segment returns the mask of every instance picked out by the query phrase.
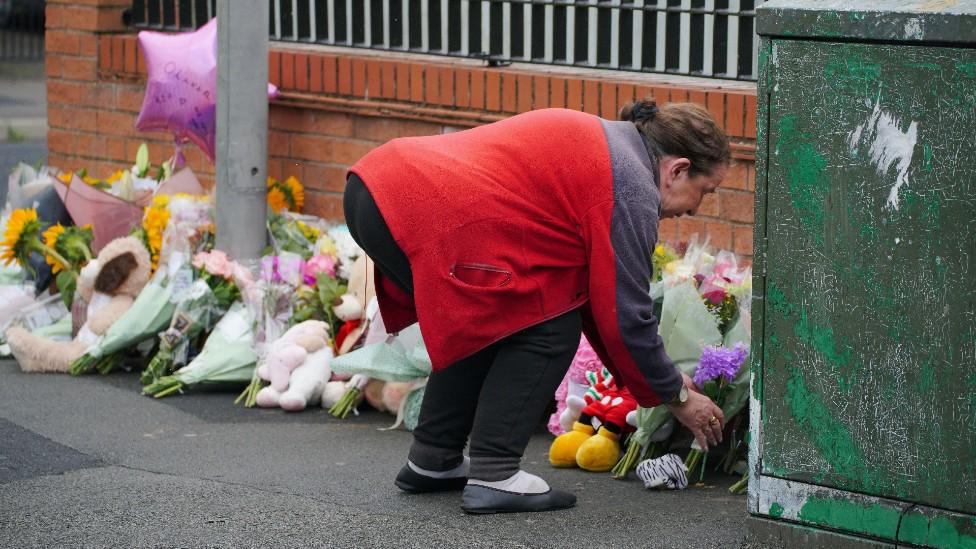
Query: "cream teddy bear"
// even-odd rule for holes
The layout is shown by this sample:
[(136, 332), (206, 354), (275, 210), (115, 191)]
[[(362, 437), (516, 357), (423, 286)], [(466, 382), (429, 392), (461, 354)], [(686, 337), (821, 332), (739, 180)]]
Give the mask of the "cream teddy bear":
[(22, 327), (14, 326), (7, 331), (6, 337), (15, 358), (24, 372), (67, 372), (72, 361), (83, 355), (88, 348), (119, 318), (129, 309), (150, 278), (150, 256), (144, 245), (135, 237), (125, 237), (113, 240), (102, 249), (96, 258), (88, 263), (81, 271), (77, 285), (77, 292), (87, 303), (87, 319), (73, 340), (68, 342), (58, 342), (36, 336)]
[(369, 328), (370, 317), (367, 313), (367, 307), (375, 297), (375, 280), (372, 275), (374, 267), (373, 261), (362, 253), (354, 263), (347, 288), (347, 293), (339, 297), (333, 304), (333, 313), (341, 320), (346, 323), (337, 336), (337, 355), (341, 355), (351, 351)]
[(270, 385), (262, 389), (256, 396), (256, 403), (262, 407), (280, 407), (288, 411), (301, 411), (311, 404), (318, 404), (331, 374), (330, 362), (334, 355), (328, 340), (328, 325), (323, 321), (309, 320), (295, 325), (273, 343), (267, 357), (259, 367), (257, 373), (260, 378), (270, 382)]

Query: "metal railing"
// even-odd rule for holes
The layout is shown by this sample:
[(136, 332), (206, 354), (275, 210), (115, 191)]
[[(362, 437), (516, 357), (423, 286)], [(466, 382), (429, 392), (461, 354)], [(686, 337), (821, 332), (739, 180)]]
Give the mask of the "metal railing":
[(0, 0), (0, 61), (30, 62), (44, 60), (44, 14), (45, 2), (41, 0)]
[[(758, 40), (754, 32), (755, 6), (765, 0), (271, 0), (270, 37), (274, 40), (335, 45), (485, 59), (490, 63), (525, 62), (749, 80), (757, 79)], [(191, 29), (203, 24), (213, 15), (215, 0), (134, 0), (131, 20), (138, 28)]]

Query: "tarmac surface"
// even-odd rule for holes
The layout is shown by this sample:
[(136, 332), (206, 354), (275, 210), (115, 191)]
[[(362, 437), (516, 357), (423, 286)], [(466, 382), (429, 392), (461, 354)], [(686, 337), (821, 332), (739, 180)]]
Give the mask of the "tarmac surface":
[(677, 492), (646, 490), (636, 477), (617, 482), (605, 474), (550, 468), (546, 456), (551, 437), (541, 425), (526, 453), (524, 468), (547, 479), (554, 486), (574, 492), (579, 498), (576, 508), (560, 512), (482, 516), (466, 516), (459, 508), (459, 494), (407, 495), (393, 487), (393, 478), (403, 462), (411, 437), (407, 431), (379, 431), (394, 418), (374, 411), (337, 421), (319, 407), (295, 414), (234, 406), (234, 393), (193, 393), (156, 400), (140, 395), (137, 374), (124, 372), (76, 378), (58, 374), (24, 374), (12, 360), (0, 360), (0, 547), (423, 547), (630, 547), (685, 548), (746, 547), (745, 497), (729, 495), (727, 487), (737, 479), (723, 475), (707, 476), (704, 485)]

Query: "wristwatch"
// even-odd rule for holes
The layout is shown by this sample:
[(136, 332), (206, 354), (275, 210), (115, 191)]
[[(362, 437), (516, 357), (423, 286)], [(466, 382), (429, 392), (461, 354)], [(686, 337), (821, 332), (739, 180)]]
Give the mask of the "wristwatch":
[(679, 405), (684, 403), (687, 401), (689, 393), (687, 386), (683, 382), (678, 393), (669, 401), (665, 404), (674, 405)]

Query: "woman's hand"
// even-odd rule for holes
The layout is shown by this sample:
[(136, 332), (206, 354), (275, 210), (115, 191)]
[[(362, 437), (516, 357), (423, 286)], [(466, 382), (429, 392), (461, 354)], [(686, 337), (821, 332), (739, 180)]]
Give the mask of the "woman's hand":
[(716, 445), (722, 441), (722, 433), (724, 425), (724, 416), (722, 410), (706, 396), (696, 391), (689, 391), (688, 398), (684, 403), (667, 405), (674, 416), (691, 431), (702, 450), (706, 450), (711, 446)]

